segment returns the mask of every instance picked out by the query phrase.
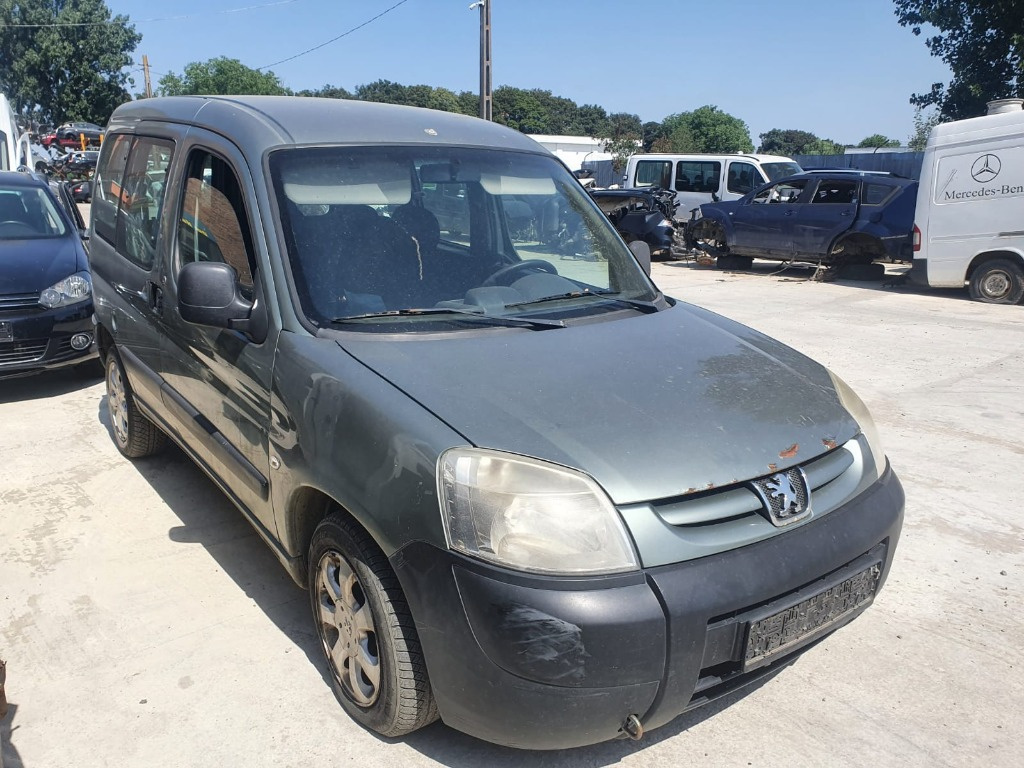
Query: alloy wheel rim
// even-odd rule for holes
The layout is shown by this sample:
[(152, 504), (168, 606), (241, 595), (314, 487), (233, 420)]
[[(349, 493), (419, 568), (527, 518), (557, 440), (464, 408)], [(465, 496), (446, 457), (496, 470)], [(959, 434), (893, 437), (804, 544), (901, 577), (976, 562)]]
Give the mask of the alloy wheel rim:
[(360, 581), (346, 560), (337, 551), (327, 551), (318, 562), (316, 587), (317, 623), (323, 648), (335, 678), (347, 697), (360, 707), (370, 707), (377, 701), (380, 692), (381, 666), (376, 631), (370, 606)]
[(116, 363), (112, 362), (108, 367), (107, 383), (108, 395), (108, 409), (115, 435), (120, 444), (128, 444), (128, 431), (126, 395), (122, 378)]

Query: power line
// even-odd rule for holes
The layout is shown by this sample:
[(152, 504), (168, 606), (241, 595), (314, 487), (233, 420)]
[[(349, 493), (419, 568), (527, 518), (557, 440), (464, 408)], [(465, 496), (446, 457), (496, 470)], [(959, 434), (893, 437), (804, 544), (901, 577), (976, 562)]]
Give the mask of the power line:
[[(200, 14), (194, 14), (136, 20), (129, 19), (129, 23), (137, 24), (170, 21), (184, 20), (212, 15), (218, 15), (236, 13), (295, 3), (301, 0), (275, 0), (277, 1), (218, 11), (212, 11)], [(121, 22), (111, 21), (73, 22), (59, 22), (40, 24), (0, 24), (0, 27), (17, 28), (43, 28), (105, 26)]]
[(400, 0), (400, 1), (368, 20), (331, 39), (287, 58), (256, 68), (258, 70), (264, 70), (293, 60), (324, 47), (345, 37), (366, 26), (406, 3), (409, 0)]

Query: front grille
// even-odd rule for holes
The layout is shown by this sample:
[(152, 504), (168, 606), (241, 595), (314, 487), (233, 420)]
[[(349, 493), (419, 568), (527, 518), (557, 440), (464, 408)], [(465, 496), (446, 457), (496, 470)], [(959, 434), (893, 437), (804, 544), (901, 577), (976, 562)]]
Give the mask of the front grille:
[[(662, 504), (653, 504), (656, 512), (663, 521), (675, 527), (698, 528), (732, 522), (759, 515), (762, 509), (762, 504), (757, 494), (745, 484), (719, 491), (715, 491)], [(819, 508), (817, 493), (841, 477), (855, 466), (855, 454), (849, 443), (801, 466), (806, 477), (815, 509)]]
[(39, 300), (39, 293), (24, 293), (20, 294), (10, 294), (0, 295), (0, 313), (29, 310), (40, 309)]
[(34, 362), (39, 360), (46, 354), (47, 340), (26, 340), (28, 341), (0, 342), (0, 366), (7, 364), (18, 364)]

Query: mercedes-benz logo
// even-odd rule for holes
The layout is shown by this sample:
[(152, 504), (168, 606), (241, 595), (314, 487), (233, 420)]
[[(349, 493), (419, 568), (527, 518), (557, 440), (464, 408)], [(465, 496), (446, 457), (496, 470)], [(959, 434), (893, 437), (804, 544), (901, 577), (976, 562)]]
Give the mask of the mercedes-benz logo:
[(973, 179), (978, 182), (984, 184), (993, 180), (999, 173), (1001, 169), (1001, 163), (997, 155), (990, 154), (986, 154), (979, 157), (972, 166), (971, 173)]

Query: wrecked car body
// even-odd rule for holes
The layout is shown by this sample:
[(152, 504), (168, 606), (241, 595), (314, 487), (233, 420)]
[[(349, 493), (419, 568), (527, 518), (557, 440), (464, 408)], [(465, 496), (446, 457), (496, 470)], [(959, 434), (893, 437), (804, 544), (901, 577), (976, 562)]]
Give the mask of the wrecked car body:
[(591, 196), (623, 237), (627, 243), (641, 240), (649, 246), (652, 260), (670, 259), (675, 241), (674, 217), (678, 205), (672, 192), (655, 188), (642, 189), (589, 189)]
[(902, 523), (904, 498), (866, 407), (845, 383), (823, 366), (754, 330), (663, 294), (610, 223), (565, 167), (531, 139), (502, 126), (448, 113), (345, 100), (277, 97), (175, 97), (134, 101), (115, 110), (104, 144), (93, 193), (91, 256), (114, 442), (129, 459), (155, 454), (170, 437), (226, 492), (308, 596), (334, 695), (352, 719), (383, 736), (400, 737), (435, 720), (488, 741), (531, 750), (574, 747), (642, 733), (770, 673), (868, 608), (890, 569)]

